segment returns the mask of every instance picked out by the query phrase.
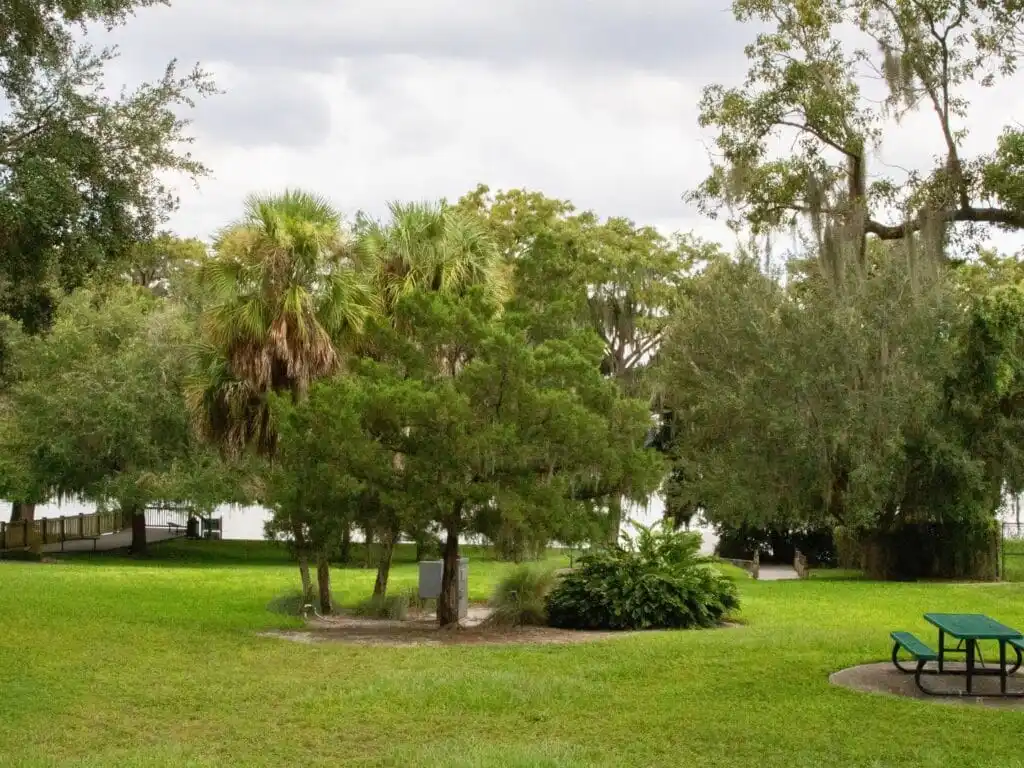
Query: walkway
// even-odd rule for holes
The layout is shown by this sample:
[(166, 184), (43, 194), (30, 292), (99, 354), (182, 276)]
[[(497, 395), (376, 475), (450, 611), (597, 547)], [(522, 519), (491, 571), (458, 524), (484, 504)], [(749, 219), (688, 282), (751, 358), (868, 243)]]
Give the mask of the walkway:
[[(45, 545), (40, 550), (44, 553), (76, 552), (109, 551), (128, 548), (131, 544), (132, 534), (130, 528), (118, 532), (103, 535), (96, 539), (77, 540), (64, 542), (63, 551), (59, 542)], [(165, 527), (147, 527), (147, 543), (152, 544), (170, 539), (183, 537), (184, 533), (172, 532)]]
[(798, 579), (799, 577), (796, 571), (792, 566), (784, 565), (759, 565), (758, 580), (768, 581)]

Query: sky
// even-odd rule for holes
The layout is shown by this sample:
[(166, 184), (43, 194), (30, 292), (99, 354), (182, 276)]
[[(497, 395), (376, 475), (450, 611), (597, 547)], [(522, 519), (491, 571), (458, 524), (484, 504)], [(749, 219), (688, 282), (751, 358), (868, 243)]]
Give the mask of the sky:
[[(204, 238), (239, 215), (245, 194), (303, 187), (326, 195), (349, 217), (359, 210), (383, 216), (388, 200), (454, 199), (483, 182), (493, 189), (526, 188), (568, 200), (604, 216), (625, 216), (667, 232), (687, 231), (731, 245), (733, 240), (721, 223), (705, 218), (681, 197), (706, 175), (712, 134), (697, 127), (700, 90), (710, 82), (739, 85), (747, 69), (743, 51), (758, 29), (735, 21), (725, 0), (292, 0), (172, 0), (172, 6), (147, 9), (103, 40), (118, 44), (122, 54), (110, 73), (113, 79), (131, 83), (157, 78), (170, 58), (208, 68), (224, 93), (203, 101), (193, 113), (194, 153), (213, 170), (198, 186), (176, 181), (182, 204), (170, 223), (177, 234)], [(1023, 112), (1021, 80), (999, 89), (971, 94), (969, 149), (990, 147), (1001, 128)], [(933, 121), (920, 114), (889, 131), (877, 167), (928, 167), (942, 140)], [(1018, 247), (1013, 237), (996, 239), (1002, 247)]]

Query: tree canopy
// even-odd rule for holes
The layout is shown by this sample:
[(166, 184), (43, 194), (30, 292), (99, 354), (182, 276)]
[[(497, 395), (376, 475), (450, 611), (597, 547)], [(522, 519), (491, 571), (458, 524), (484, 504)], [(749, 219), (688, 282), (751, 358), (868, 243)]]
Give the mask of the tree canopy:
[[(763, 232), (804, 218), (819, 233), (844, 231), (856, 241), (868, 235), (885, 240), (902, 239), (913, 233), (944, 239), (948, 226), (990, 225), (1017, 230), (1024, 225), (1019, 173), (1024, 140), (1018, 126), (1008, 126), (995, 146), (976, 156), (965, 155), (970, 89), (1010, 83), (1022, 47), (1020, 9), (1013, 3), (978, 0), (814, 0), (794, 3), (789, 0), (734, 0), (733, 13), (740, 22), (759, 22), (768, 26), (745, 50), (750, 64), (745, 82), (736, 88), (715, 83), (705, 88), (700, 105), (700, 125), (714, 129), (716, 153), (710, 175), (689, 197), (712, 216), (727, 207), (733, 224), (743, 221)], [(889, 172), (870, 167), (871, 158), (896, 120), (917, 111), (931, 116), (940, 152), (932, 169)], [(871, 81), (885, 83), (878, 93), (871, 91)]]
[(6, 108), (0, 122), (0, 310), (23, 321), (27, 329), (34, 332), (48, 326), (58, 294), (80, 286), (87, 276), (108, 265), (121, 263), (135, 243), (151, 238), (178, 201), (160, 176), (167, 170), (198, 178), (207, 168), (187, 151), (191, 140), (184, 111), (195, 99), (215, 92), (209, 77), (198, 67), (182, 74), (174, 61), (155, 80), (111, 97), (103, 83), (106, 66), (117, 53), (110, 49), (97, 50), (81, 40), (74, 29), (89, 22), (119, 25), (137, 8), (155, 4), (152, 0), (110, 0), (29, 2), (6, 0), (0, 4), (0, 101)]

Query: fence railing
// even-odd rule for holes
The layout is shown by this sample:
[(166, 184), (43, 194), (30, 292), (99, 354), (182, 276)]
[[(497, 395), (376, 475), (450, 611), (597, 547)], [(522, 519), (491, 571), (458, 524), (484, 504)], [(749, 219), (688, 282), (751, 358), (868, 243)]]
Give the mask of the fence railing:
[(1002, 522), (1002, 535), (1000, 543), (999, 574), (1000, 579), (1006, 581), (1017, 581), (1024, 580), (1024, 524), (1017, 522)]
[(174, 526), (182, 528), (186, 527), (189, 516), (193, 514), (188, 508), (177, 506), (153, 506), (146, 509), (146, 523), (148, 527), (161, 527)]
[[(119, 510), (14, 522), (0, 522), (0, 551), (31, 548), (44, 545), (79, 540), (97, 539), (103, 535), (117, 533), (131, 527), (131, 521), (125, 519)], [(186, 508), (169, 506), (155, 506), (146, 509), (146, 527), (177, 526), (184, 530), (190, 513)]]
[(105, 534), (118, 532), (126, 527), (119, 510), (25, 521), (9, 522), (0, 522), (0, 550), (23, 549), (54, 543), (98, 538)]

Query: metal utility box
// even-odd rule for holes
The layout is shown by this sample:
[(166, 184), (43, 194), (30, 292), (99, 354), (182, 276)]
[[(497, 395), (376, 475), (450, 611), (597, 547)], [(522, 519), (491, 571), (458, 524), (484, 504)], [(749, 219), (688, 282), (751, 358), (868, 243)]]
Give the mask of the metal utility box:
[[(419, 561), (419, 599), (438, 599), (440, 595), (443, 572), (443, 561), (439, 560)], [(468, 614), (468, 558), (460, 558), (459, 563), (457, 587), (458, 591), (458, 614), (460, 618), (465, 618)]]

